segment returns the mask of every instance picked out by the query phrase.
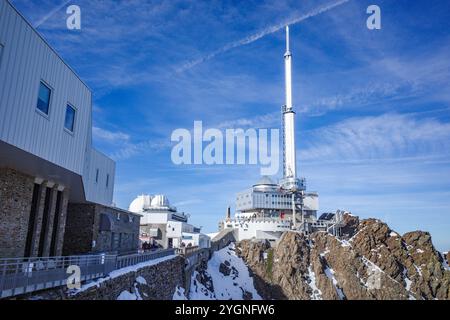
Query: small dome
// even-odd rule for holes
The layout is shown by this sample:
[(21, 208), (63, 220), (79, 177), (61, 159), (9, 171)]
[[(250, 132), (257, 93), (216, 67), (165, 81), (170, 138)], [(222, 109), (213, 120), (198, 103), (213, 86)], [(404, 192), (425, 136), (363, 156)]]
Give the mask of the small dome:
[(170, 204), (168, 198), (164, 195), (156, 195), (151, 201), (151, 207), (162, 208), (169, 208), (170, 206)]
[(272, 179), (267, 176), (262, 176), (260, 180), (253, 186), (253, 188), (255, 191), (266, 192), (272, 192), (276, 191), (278, 187), (277, 185)]
[(136, 199), (132, 201), (129, 207), (129, 211), (136, 213), (141, 213), (143, 212), (150, 207), (152, 199), (153, 198), (149, 195), (141, 195), (136, 198)]
[(271, 186), (276, 186), (276, 184), (270, 177), (266, 176), (262, 176), (261, 179), (253, 186), (260, 186), (264, 185)]

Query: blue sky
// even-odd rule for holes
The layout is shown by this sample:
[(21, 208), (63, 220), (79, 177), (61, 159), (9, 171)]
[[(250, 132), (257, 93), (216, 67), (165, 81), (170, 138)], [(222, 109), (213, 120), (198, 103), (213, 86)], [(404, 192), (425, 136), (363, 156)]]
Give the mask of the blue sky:
[[(65, 6), (57, 10), (64, 1), (43, 1), (13, 0), (13, 4), (34, 24), (41, 23), (38, 29), (48, 41), (90, 86), (94, 94), (94, 145), (117, 160), (115, 203), (124, 209), (139, 193), (166, 194), (179, 209), (192, 215), (191, 221), (209, 232), (215, 231), (228, 206), (234, 203), (235, 193), (250, 186), (259, 176), (259, 166), (174, 166), (170, 159), (172, 131), (178, 128), (192, 129), (194, 120), (202, 120), (206, 127), (278, 128), (280, 119), (279, 110), (284, 101), (284, 30), (272, 32), (288, 21), (302, 20), (291, 26), (291, 48), (293, 52), (294, 102), (297, 113), (298, 166), (301, 175), (307, 178), (309, 190), (319, 191), (321, 211), (348, 210), (362, 217), (379, 217), (400, 233), (419, 229), (432, 232), (435, 245), (442, 250), (450, 250), (450, 34), (449, 1), (364, 0), (224, 1), (116, 1), (108, 0), (67, 2), (81, 6), (82, 31), (66, 30)], [(379, 5), (382, 13), (382, 30), (366, 29), (366, 8), (373, 3)], [(342, 1), (342, 3), (317, 15), (302, 19), (310, 13)]]

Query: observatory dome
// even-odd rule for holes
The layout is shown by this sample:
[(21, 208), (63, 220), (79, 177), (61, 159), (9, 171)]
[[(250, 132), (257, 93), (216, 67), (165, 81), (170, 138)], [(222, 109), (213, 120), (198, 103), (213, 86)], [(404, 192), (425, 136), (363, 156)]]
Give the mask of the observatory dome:
[(150, 207), (152, 199), (153, 198), (149, 195), (141, 195), (132, 201), (129, 207), (129, 211), (136, 213), (141, 213), (143, 212)]
[(162, 208), (169, 208), (170, 206), (170, 204), (168, 198), (164, 195), (156, 195), (151, 201), (151, 207)]
[(269, 191), (273, 191), (277, 190), (278, 186), (270, 177), (266, 176), (262, 176), (260, 180), (254, 185), (253, 184), (253, 189), (256, 191), (262, 191), (264, 192)]

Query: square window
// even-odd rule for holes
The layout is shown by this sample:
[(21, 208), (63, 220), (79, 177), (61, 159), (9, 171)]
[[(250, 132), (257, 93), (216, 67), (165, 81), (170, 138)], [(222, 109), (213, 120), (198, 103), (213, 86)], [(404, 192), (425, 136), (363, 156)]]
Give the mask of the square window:
[(47, 115), (49, 114), (50, 101), (51, 93), (51, 89), (46, 85), (42, 82), (40, 84), (38, 98), (37, 105), (37, 109)]
[(72, 106), (68, 105), (67, 104), (66, 109), (65, 120), (64, 127), (71, 132), (75, 131), (74, 130), (75, 119), (76, 111)]

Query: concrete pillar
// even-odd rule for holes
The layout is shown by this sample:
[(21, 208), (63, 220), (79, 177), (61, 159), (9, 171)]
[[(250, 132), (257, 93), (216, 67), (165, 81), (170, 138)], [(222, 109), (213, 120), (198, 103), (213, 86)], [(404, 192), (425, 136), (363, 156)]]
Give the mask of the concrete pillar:
[(57, 256), (61, 256), (63, 251), (63, 247), (64, 239), (65, 229), (67, 218), (67, 211), (69, 199), (69, 189), (66, 188), (62, 191), (63, 193), (60, 215), (59, 216), (59, 223), (57, 231), (56, 240), (56, 244), (55, 255)]
[(42, 224), (42, 219), (44, 208), (46, 192), (46, 182), (39, 183), (38, 180), (36, 183), (40, 184), (39, 194), (38, 199), (38, 204), (36, 210), (36, 217), (33, 229), (32, 236), (30, 253), (30, 257), (37, 257), (38, 253), (39, 242)]
[(30, 256), (33, 257), (37, 257), (39, 248), (40, 238), (42, 227), (42, 223), (45, 204), (45, 202), (47, 194), (47, 182), (49, 181), (44, 181), (41, 185), (38, 205), (37, 208), (36, 218), (35, 223), (31, 247), (31, 252)]
[[(56, 212), (57, 208), (58, 185), (54, 185), (51, 189), (51, 201), (50, 205), (49, 210), (46, 229), (46, 233), (44, 236), (43, 241), (44, 239), (43, 248), (43, 257), (47, 257), (50, 256), (50, 248), (53, 232), (53, 225)], [(50, 185), (47, 186), (50, 187)]]

